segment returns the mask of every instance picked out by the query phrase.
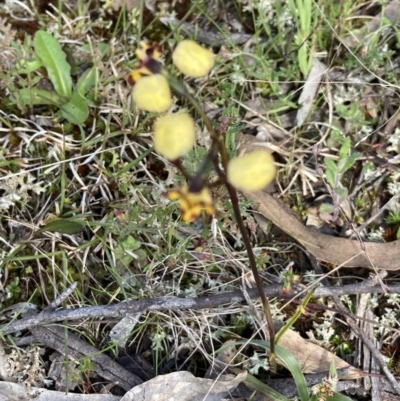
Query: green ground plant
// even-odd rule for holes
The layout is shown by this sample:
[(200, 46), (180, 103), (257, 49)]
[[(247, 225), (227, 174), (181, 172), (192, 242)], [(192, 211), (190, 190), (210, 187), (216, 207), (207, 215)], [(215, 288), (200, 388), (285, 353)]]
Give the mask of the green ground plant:
[[(73, 86), (71, 74), (71, 66), (67, 61), (67, 56), (56, 39), (50, 34), (44, 31), (37, 31), (33, 40), (33, 44), (35, 52), (34, 58), (21, 61), (17, 66), (17, 73), (28, 77), (25, 81), (29, 87), (23, 88), (19, 90), (15, 93), (15, 102), (20, 105), (32, 107), (42, 105), (54, 106), (60, 109), (60, 117), (65, 119), (71, 123), (76, 125), (83, 124), (88, 117), (90, 100), (84, 96), (95, 86), (98, 78), (98, 73), (96, 67), (87, 68)], [(40, 76), (39, 71), (43, 66), (46, 70), (47, 76), (54, 88), (54, 91), (45, 90), (38, 87), (40, 82)]]
[[(334, 362), (331, 365), (328, 379), (323, 383), (314, 387), (311, 392), (309, 392), (304, 375), (299, 365), (293, 355), (283, 348), (277, 345), (276, 350), (277, 357), (282, 364), (290, 371), (298, 390), (298, 396), (301, 401), (318, 401), (322, 399), (329, 401), (352, 401), (349, 397), (343, 395), (336, 392), (337, 374)], [(289, 398), (284, 397), (273, 389), (249, 375), (250, 376), (246, 379), (246, 383), (249, 387), (257, 390), (271, 399), (285, 401)], [(269, 349), (270, 345), (268, 342), (263, 341), (253, 340), (251, 344), (261, 348), (265, 348)], [(247, 345), (247, 342), (237, 341), (236, 345)]]
[(325, 157), (324, 162), (326, 166), (325, 177), (331, 189), (334, 203), (335, 205), (324, 203), (320, 206), (320, 213), (335, 214), (335, 210), (337, 213), (337, 206), (348, 197), (348, 190), (341, 182), (343, 176), (347, 171), (351, 169), (357, 160), (362, 155), (358, 152), (351, 152), (351, 139), (347, 136), (339, 150), (337, 162), (334, 162), (331, 158)]

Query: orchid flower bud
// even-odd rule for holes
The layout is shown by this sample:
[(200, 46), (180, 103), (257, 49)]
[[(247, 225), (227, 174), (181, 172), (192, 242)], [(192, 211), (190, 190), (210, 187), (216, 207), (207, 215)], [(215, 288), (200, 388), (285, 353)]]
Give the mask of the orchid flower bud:
[(170, 160), (175, 160), (184, 155), (193, 148), (195, 141), (195, 127), (194, 120), (186, 113), (177, 113), (175, 114), (168, 114), (159, 118), (155, 123), (154, 128), (154, 144), (156, 152)]
[(191, 40), (184, 40), (179, 42), (172, 54), (172, 59), (175, 66), (185, 75), (195, 78), (207, 75), (214, 65), (214, 57), (213, 53)]
[(261, 190), (274, 180), (276, 170), (273, 157), (267, 150), (257, 150), (250, 153), (232, 159), (228, 162), (227, 171), (227, 181), (238, 190), (247, 191), (256, 191)]
[(148, 112), (163, 112), (169, 109), (172, 103), (171, 91), (167, 80), (162, 74), (155, 74), (153, 75), (145, 76), (138, 81), (133, 88), (132, 93), (133, 100), (137, 107)]

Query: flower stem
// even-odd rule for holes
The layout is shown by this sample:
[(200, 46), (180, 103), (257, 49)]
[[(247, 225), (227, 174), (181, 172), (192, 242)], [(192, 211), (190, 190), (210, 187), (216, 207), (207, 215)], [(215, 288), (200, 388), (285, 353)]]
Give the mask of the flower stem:
[(251, 268), (262, 303), (268, 326), (270, 346), (270, 354), (269, 359), (271, 371), (275, 373), (277, 369), (275, 354), (275, 331), (271, 312), (268, 299), (264, 293), (260, 276), (258, 272), (257, 266), (254, 254), (247, 231), (244, 225), (243, 219), (240, 211), (236, 189), (227, 182), (224, 182), (227, 188), (231, 199), (232, 205), (237, 222), (246, 250)]
[[(216, 170), (220, 177), (220, 179), (226, 186), (230, 197), (234, 213), (246, 250), (254, 279), (261, 299), (268, 326), (270, 346), (270, 352), (269, 359), (272, 372), (276, 372), (275, 341), (275, 331), (271, 312), (268, 300), (263, 290), (262, 283), (257, 267), (256, 261), (247, 230), (246, 230), (240, 210), (237, 193), (234, 187), (227, 182), (226, 175), (221, 172), (218, 165), (216, 165)], [(163, 72), (166, 76), (172, 89), (190, 102), (203, 121), (210, 134), (212, 141), (212, 148), (209, 154), (214, 155), (220, 154), (221, 158), (221, 163), (226, 173), (229, 159), (228, 153), (225, 146), (224, 137), (216, 131), (212, 123), (198, 102), (187, 90), (181, 82), (164, 70)], [(215, 164), (218, 164), (218, 159), (216, 156), (213, 160)]]

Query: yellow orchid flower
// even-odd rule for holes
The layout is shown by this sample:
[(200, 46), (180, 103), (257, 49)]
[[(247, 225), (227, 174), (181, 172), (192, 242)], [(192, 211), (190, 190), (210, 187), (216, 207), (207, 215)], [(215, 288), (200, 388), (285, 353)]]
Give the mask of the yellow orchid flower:
[(191, 40), (184, 40), (179, 42), (172, 54), (172, 59), (175, 66), (185, 75), (196, 78), (207, 75), (214, 65), (214, 57), (213, 53)]
[(156, 152), (172, 161), (177, 159), (185, 154), (193, 148), (195, 141), (195, 127), (194, 120), (186, 113), (177, 113), (175, 114), (168, 114), (159, 118), (154, 125), (154, 135), (153, 140)]
[(261, 190), (274, 180), (276, 170), (273, 157), (267, 150), (257, 150), (247, 154), (232, 159), (228, 162), (227, 171), (227, 181), (237, 189), (245, 191), (254, 191)]
[(146, 76), (152, 75), (151, 71), (146, 67), (144, 66), (142, 66), (138, 68), (130, 72), (131, 73), (127, 76), (127, 80), (130, 85), (133, 86), (142, 78)]
[(156, 43), (155, 43), (151, 45), (144, 41), (142, 41), (141, 43), (140, 41), (140, 46), (135, 52), (136, 55), (138, 59), (139, 60), (145, 63), (150, 59), (158, 60), (161, 56), (162, 54), (162, 50), (160, 45)]
[(202, 188), (199, 192), (190, 192), (187, 185), (183, 185), (182, 187), (169, 191), (165, 196), (170, 200), (179, 200), (179, 205), (183, 221), (187, 222), (191, 222), (197, 219), (200, 215), (203, 210), (208, 214), (212, 216), (215, 215), (216, 212), (210, 190), (206, 187)]
[(148, 112), (163, 112), (169, 109), (172, 103), (171, 91), (167, 80), (162, 74), (155, 74), (153, 75), (145, 76), (138, 81), (133, 88), (132, 95), (133, 100), (137, 107)]
[(160, 45), (155, 43), (156, 44), (150, 45), (145, 42), (141, 42), (139, 47), (135, 53), (139, 62), (137, 64), (136, 69), (132, 71), (127, 77), (128, 83), (133, 86), (142, 78), (149, 75), (156, 74), (161, 72), (161, 66), (158, 61), (162, 54)]

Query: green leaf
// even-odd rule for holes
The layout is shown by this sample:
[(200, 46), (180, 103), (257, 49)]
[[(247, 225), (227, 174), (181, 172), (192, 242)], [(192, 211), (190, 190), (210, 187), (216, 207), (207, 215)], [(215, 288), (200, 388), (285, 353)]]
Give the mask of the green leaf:
[(348, 194), (348, 192), (347, 188), (334, 188), (334, 191), (342, 200), (347, 198)]
[(338, 171), (338, 169), (336, 163), (331, 159), (327, 157), (324, 158), (324, 162), (325, 164), (327, 169), (331, 170), (335, 173), (339, 172)]
[[(281, 361), (284, 366), (290, 371), (295, 382), (299, 395), (301, 401), (309, 401), (309, 396), (306, 382), (302, 371), (297, 361), (291, 353), (283, 348), (275, 344), (275, 352), (277, 356)], [(248, 340), (244, 341), (238, 341), (234, 344), (248, 344), (257, 345), (270, 350), (270, 344), (268, 341), (258, 340), (253, 340), (249, 341)]]
[(338, 170), (340, 174), (342, 174), (349, 170), (354, 164), (361, 155), (360, 153), (356, 152), (351, 155), (343, 158), (339, 160), (338, 165)]
[(66, 60), (66, 55), (57, 40), (50, 34), (44, 31), (37, 31), (34, 38), (34, 46), (36, 54), (40, 58), (48, 73), (48, 75), (57, 93), (62, 96), (69, 98), (71, 97), (72, 89), (72, 81), (70, 73), (71, 67)]
[(22, 60), (18, 61), (16, 66), (19, 74), (27, 74), (35, 71), (40, 68), (43, 64), (40, 60), (35, 58), (36, 59)]
[(328, 182), (332, 187), (336, 187), (336, 178), (338, 174), (338, 169), (336, 164), (332, 159), (325, 157), (324, 160), (326, 167), (325, 175)]
[(121, 245), (118, 246), (114, 248), (114, 254), (117, 260), (121, 261), (125, 266), (127, 266), (131, 263), (134, 258), (133, 256), (125, 251)]
[(326, 203), (322, 203), (319, 208), (319, 212), (322, 214), (330, 214), (334, 212), (335, 211), (335, 207), (331, 204)]
[(96, 67), (94, 67), (90, 69), (87, 69), (79, 79), (75, 87), (75, 91), (80, 93), (83, 97), (93, 86), (95, 86), (98, 80), (98, 71)]
[(336, 173), (329, 169), (327, 169), (325, 173), (326, 177), (327, 180), (331, 187), (336, 187), (336, 179), (337, 173)]
[(44, 90), (34, 88), (30, 89), (29, 88), (25, 88), (18, 91), (19, 97), (23, 104), (28, 105), (54, 105), (59, 107), (66, 102), (65, 98), (55, 93)]
[(331, 365), (330, 363), (329, 376), (331, 377), (335, 377), (337, 374), (336, 366), (335, 362), (335, 358), (332, 358)]
[(295, 382), (301, 401), (309, 401), (309, 396), (307, 386), (303, 373), (297, 361), (292, 354), (285, 349), (277, 345), (275, 347), (276, 354), (281, 360), (284, 365), (291, 373)]
[(142, 246), (142, 243), (141, 242), (136, 240), (135, 238), (130, 235), (127, 236), (127, 237), (123, 239), (120, 243), (124, 250), (128, 251), (132, 251), (137, 250)]
[(400, 227), (397, 231), (396, 236), (397, 239), (400, 239)]
[(43, 227), (39, 229), (36, 233), (44, 232), (48, 231), (53, 232), (57, 232), (63, 234), (73, 234), (81, 232), (85, 227), (85, 221), (77, 219), (55, 219), (50, 221)]
[(302, 44), (298, 51), (298, 54), (299, 68), (303, 75), (306, 76), (308, 75), (311, 66), (309, 62), (309, 57), (308, 50), (306, 44)]
[(339, 159), (341, 159), (349, 155), (349, 153), (351, 146), (351, 141), (349, 137), (346, 137), (339, 151)]
[(70, 122), (77, 125), (83, 124), (86, 120), (89, 114), (89, 110), (88, 106), (87, 101), (79, 92), (74, 92), (71, 97), (69, 102), (61, 106), (61, 112), (62, 116)]
[[(261, 381), (249, 373), (248, 372), (246, 378), (242, 383), (250, 389), (258, 392), (264, 395), (267, 400), (282, 401), (289, 401), (289, 399), (284, 396), (274, 389)], [(243, 372), (241, 369), (233, 368), (231, 369), (235, 374), (239, 374)]]

